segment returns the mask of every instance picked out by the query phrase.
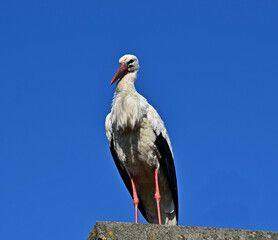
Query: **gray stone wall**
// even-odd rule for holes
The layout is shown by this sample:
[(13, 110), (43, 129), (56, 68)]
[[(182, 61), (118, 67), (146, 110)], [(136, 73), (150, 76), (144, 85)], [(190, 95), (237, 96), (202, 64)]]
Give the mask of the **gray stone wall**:
[(179, 226), (168, 226), (152, 224), (138, 224), (130, 223), (108, 222), (96, 222), (96, 223), (89, 236), (87, 240), (278, 240), (278, 233), (274, 232), (259, 231), (245, 230), (229, 229), (215, 228), (195, 227)]

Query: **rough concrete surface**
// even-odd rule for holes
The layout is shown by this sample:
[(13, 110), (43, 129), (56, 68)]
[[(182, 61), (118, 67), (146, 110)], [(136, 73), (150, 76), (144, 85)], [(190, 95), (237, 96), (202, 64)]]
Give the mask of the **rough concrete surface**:
[(89, 236), (87, 240), (156, 240), (278, 240), (278, 233), (274, 232), (259, 231), (245, 230), (229, 229), (215, 228), (197, 227), (177, 226), (168, 226), (153, 224), (136, 224), (130, 223), (108, 222), (96, 222), (96, 223)]

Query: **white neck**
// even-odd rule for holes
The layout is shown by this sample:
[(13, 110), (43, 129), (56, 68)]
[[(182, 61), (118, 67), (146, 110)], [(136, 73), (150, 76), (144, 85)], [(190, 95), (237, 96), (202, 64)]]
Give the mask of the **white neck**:
[(118, 130), (116, 131), (124, 132), (129, 130), (132, 131), (138, 128), (143, 120), (143, 119), (146, 114), (148, 108), (148, 104), (145, 98), (138, 94), (135, 88), (134, 83), (137, 77), (138, 71), (126, 74), (117, 84), (116, 91), (113, 99), (112, 110), (111, 109), (112, 125)]
[(119, 82), (118, 81), (116, 88), (116, 92), (127, 91), (136, 91), (134, 84), (135, 80), (136, 80), (138, 75), (138, 71), (137, 71), (126, 74)]

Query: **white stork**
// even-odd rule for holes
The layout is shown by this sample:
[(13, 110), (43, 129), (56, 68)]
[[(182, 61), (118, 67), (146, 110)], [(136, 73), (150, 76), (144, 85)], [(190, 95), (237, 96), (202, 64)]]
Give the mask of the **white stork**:
[(138, 223), (138, 207), (142, 214), (149, 223), (156, 223), (170, 225), (176, 225), (178, 221), (178, 204), (177, 183), (171, 143), (163, 122), (156, 110), (148, 103), (146, 99), (137, 92), (135, 88), (134, 83), (137, 78), (139, 67), (139, 63), (137, 57), (133, 55), (125, 55), (119, 59), (120, 67), (110, 84), (112, 84), (118, 80), (112, 104), (111, 112), (107, 115), (105, 125), (107, 138), (109, 142), (111, 153), (120, 174), (133, 199), (135, 207), (135, 222)]

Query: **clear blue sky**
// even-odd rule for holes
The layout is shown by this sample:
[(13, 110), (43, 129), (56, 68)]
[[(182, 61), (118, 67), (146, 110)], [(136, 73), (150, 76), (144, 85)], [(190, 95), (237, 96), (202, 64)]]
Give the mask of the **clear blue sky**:
[[(278, 2), (273, 0), (261, 1), (157, 1), (94, 1), (28, 0), (24, 1), (2, 0), (0, 6), (0, 192), (0, 227), (1, 239), (65, 239), (85, 239), (96, 221), (113, 221), (134, 222), (133, 203), (117, 171), (111, 156), (105, 134), (104, 119), (109, 112), (115, 87), (109, 85), (118, 67), (118, 60), (123, 54), (130, 53), (137, 55), (141, 67), (136, 87), (158, 111), (166, 124), (173, 146), (178, 182), (180, 210), (179, 225), (234, 228), (278, 231), (278, 82)], [(145, 222), (140, 215), (139, 222)]]

